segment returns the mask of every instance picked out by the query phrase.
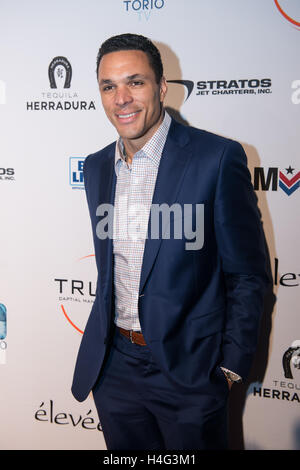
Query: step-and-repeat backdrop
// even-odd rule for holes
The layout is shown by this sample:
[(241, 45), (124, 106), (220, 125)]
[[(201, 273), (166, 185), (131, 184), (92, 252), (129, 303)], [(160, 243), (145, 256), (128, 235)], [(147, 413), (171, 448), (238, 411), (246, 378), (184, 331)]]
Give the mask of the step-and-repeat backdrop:
[(158, 45), (164, 61), (169, 90), (166, 105), (181, 121), (240, 141), (245, 149), (264, 224), (274, 285), (266, 301), (257, 355), (248, 384), (232, 391), (230, 407), (231, 448), (262, 449), (300, 449), (300, 348), (299, 293), (300, 286), (299, 223), (300, 170), (299, 159), (300, 76), (299, 57), (300, 25), (300, 5), (298, 0), (116, 0), (25, 0), (2, 0), (0, 19), (0, 287), (0, 449), (106, 449), (101, 427), (91, 396), (83, 403), (76, 402), (70, 392), (74, 363), (81, 338), (95, 295), (96, 272), (90, 224), (83, 185), (82, 165), (86, 156), (115, 140), (116, 134), (101, 108), (95, 72), (97, 49), (105, 39), (118, 33), (133, 32), (148, 36)]

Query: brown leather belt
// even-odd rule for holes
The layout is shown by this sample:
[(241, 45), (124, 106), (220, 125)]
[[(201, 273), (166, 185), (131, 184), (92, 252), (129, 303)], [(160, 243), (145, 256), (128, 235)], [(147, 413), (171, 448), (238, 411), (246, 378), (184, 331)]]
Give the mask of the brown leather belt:
[(133, 343), (137, 344), (141, 346), (146, 346), (146, 343), (142, 333), (137, 332), (132, 330), (127, 330), (120, 327), (118, 327), (119, 330), (122, 335), (126, 337)]

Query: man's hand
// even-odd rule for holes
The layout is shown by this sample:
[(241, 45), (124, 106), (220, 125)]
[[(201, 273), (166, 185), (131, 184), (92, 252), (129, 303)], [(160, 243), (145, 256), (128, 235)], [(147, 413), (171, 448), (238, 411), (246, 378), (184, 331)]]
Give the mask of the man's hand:
[(241, 383), (242, 380), (240, 376), (237, 374), (221, 366), (221, 368), (226, 378), (228, 385), (230, 391), (233, 384), (234, 383)]
[(228, 378), (224, 372), (223, 370), (223, 372), (224, 374), (228, 384), (229, 390), (230, 391), (232, 386), (234, 382), (233, 382), (230, 380)]

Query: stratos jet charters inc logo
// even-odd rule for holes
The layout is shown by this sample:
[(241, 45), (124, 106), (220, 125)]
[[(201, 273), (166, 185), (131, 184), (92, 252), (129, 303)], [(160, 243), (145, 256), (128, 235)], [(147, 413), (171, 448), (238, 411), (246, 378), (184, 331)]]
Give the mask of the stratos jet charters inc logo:
[[(287, 2), (282, 0), (274, 0), (274, 2), (278, 10), (282, 16), (286, 20), (293, 26), (300, 30), (300, 15), (299, 1), (290, 2), (292, 1)], [(295, 17), (295, 16), (299, 12), (299, 16)]]
[(194, 86), (194, 82), (190, 80), (167, 80), (168, 83), (172, 83), (179, 84), (183, 85), (186, 89), (187, 90), (187, 94), (185, 100), (186, 101), (187, 101), (191, 94), (193, 90)]
[(230, 77), (223, 79), (218, 79), (218, 78), (206, 80), (189, 80), (177, 79), (167, 80), (168, 84), (181, 85), (185, 88), (185, 96), (184, 103), (193, 95), (200, 97), (211, 96), (239, 96), (243, 95), (244, 96), (267, 95), (272, 93), (272, 78), (252, 78)]

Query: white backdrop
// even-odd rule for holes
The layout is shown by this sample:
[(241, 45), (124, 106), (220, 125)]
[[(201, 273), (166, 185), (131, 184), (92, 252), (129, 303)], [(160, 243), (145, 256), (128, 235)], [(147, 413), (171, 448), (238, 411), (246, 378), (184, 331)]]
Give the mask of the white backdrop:
[[(249, 383), (233, 392), (231, 403), (231, 439), (233, 448), (260, 449), (300, 449), (300, 413), (299, 326), (299, 197), (300, 193), (299, 152), (300, 74), (299, 66), (300, 5), (298, 0), (185, 0), (44, 0), (0, 0), (0, 198), (1, 204), (0, 257), (0, 414), (1, 418), (0, 449), (106, 449), (92, 398), (78, 404), (72, 396), (70, 390), (75, 359), (82, 334), (94, 297), (96, 275), (90, 224), (82, 181), (82, 163), (86, 155), (105, 146), (116, 138), (116, 132), (104, 115), (98, 94), (95, 70), (96, 54), (101, 43), (109, 36), (126, 32), (140, 33), (151, 38), (160, 48), (165, 65), (165, 76), (170, 81), (167, 103), (180, 118), (190, 124), (240, 141), (245, 149), (258, 198), (270, 254), (276, 300), (267, 299), (259, 349)], [(54, 58), (53, 68), (57, 88), (51, 88), (48, 70)], [(70, 86), (65, 88), (66, 72), (70, 73)], [(290, 373), (284, 371), (282, 357)]]

